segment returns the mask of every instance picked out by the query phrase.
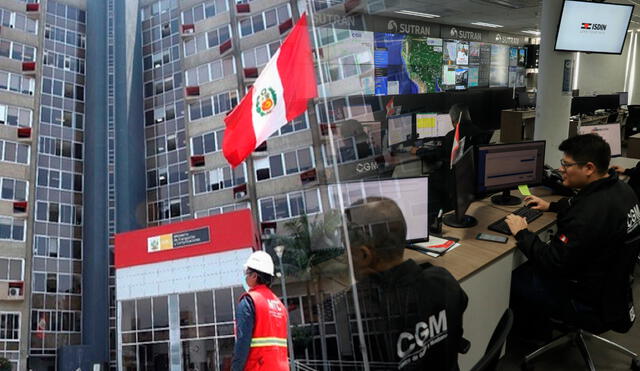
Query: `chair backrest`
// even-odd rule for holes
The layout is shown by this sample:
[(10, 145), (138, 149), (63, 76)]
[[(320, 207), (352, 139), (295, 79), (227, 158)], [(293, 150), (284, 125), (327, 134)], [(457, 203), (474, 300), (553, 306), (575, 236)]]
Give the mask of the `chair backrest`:
[(507, 308), (497, 325), (491, 337), (484, 356), (474, 365), (471, 371), (483, 371), (496, 370), (502, 348), (513, 325), (513, 313), (511, 309)]
[(607, 276), (608, 281), (606, 285), (607, 289), (603, 297), (604, 320), (608, 327), (617, 332), (625, 333), (632, 327), (633, 321), (630, 315), (630, 311), (633, 305), (632, 284), (632, 278), (638, 254), (640, 251), (640, 234), (626, 241), (623, 245), (623, 250), (615, 264), (611, 269)]

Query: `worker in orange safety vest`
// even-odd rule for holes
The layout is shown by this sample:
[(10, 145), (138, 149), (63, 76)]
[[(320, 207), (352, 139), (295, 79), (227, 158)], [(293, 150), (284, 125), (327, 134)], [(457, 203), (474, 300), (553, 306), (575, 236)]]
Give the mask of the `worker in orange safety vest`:
[(249, 290), (241, 296), (236, 311), (236, 341), (232, 366), (232, 371), (252, 370), (263, 370), (276, 371), (289, 370), (287, 341), (288, 321), (288, 315), (287, 310), (279, 298), (269, 289), (274, 275), (274, 264), (270, 255), (263, 251), (256, 251), (251, 254), (244, 266), (245, 280)]

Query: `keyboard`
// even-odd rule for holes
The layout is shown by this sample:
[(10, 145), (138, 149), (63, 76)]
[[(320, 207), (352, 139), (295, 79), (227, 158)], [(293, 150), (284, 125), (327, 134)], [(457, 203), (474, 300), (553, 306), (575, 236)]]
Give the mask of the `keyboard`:
[[(524, 206), (514, 211), (513, 214), (526, 218), (527, 223), (531, 223), (542, 215), (543, 213), (542, 211), (534, 209)], [(512, 235), (505, 221), (506, 216), (493, 223), (488, 226), (488, 229), (497, 232), (508, 235)]]

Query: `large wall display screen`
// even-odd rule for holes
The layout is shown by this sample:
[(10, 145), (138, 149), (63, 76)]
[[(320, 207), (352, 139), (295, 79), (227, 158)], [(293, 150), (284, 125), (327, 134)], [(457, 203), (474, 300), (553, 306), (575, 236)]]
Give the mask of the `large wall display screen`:
[(441, 39), (410, 35), (383, 33), (375, 33), (374, 61), (375, 65), (375, 95), (417, 94), (422, 93), (429, 93), (442, 91), (441, 87), (442, 63), (443, 56)]
[(630, 20), (634, 9), (633, 5), (589, 2), (581, 1), (565, 0), (558, 28), (555, 49), (562, 51), (576, 51), (598, 53), (621, 54), (624, 44)]

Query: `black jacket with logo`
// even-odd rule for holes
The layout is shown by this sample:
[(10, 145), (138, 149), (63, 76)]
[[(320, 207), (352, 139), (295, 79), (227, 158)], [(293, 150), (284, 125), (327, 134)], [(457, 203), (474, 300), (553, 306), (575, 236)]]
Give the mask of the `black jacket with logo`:
[(635, 192), (637, 197), (640, 198), (640, 162), (638, 162), (634, 168), (628, 168), (623, 174), (629, 177), (629, 179), (628, 183), (634, 191)]
[(612, 311), (618, 311), (620, 305), (611, 302), (610, 294), (620, 291), (619, 283), (612, 282), (610, 275), (621, 267), (621, 257), (625, 254), (623, 242), (640, 234), (638, 201), (632, 189), (613, 174), (592, 183), (578, 192), (575, 196), (551, 203), (550, 210), (557, 212), (557, 233), (548, 244), (543, 243), (533, 232), (526, 230), (520, 231), (516, 236), (518, 247), (540, 273), (550, 275), (564, 281), (571, 290), (571, 299), (587, 305), (607, 317), (612, 317)]
[[(458, 370), (458, 353), (464, 348), (462, 318), (468, 303), (468, 298), (458, 282), (446, 269), (428, 264), (418, 265), (412, 259), (407, 261), (387, 271), (369, 276), (366, 280), (358, 283), (358, 293), (369, 361), (375, 370), (400, 370), (404, 371), (423, 370), (436, 370), (449, 371)], [(358, 334), (353, 330), (352, 335)]]

